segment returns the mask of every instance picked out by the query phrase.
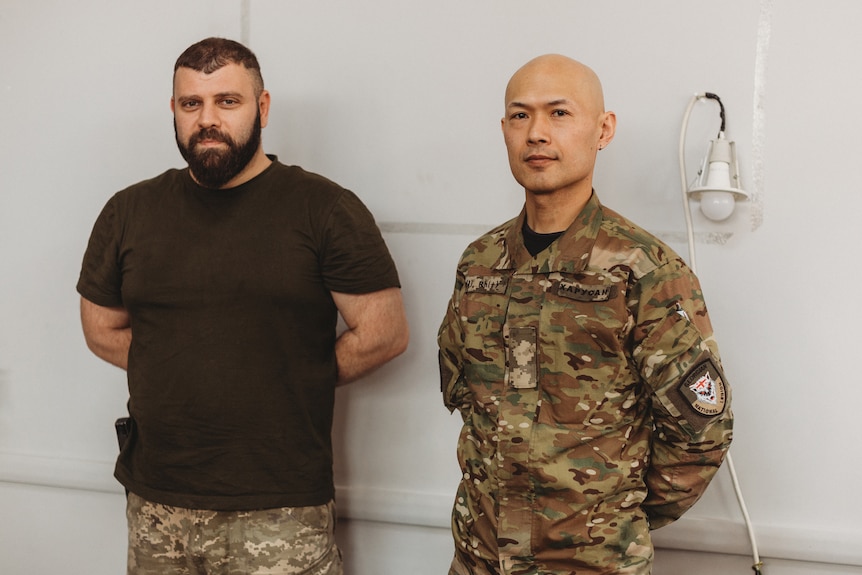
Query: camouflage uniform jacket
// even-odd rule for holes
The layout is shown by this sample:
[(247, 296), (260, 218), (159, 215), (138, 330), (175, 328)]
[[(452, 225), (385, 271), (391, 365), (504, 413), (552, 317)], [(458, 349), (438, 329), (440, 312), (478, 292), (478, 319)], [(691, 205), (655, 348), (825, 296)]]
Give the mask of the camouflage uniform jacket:
[(525, 213), (486, 234), (466, 248), (458, 267), (455, 290), (439, 333), (441, 384), (446, 407), (459, 410), (464, 422), (457, 450), (463, 475), (452, 514), (457, 556), (450, 573), (467, 574), (648, 574), (653, 556), (649, 530), (674, 521), (698, 500), (720, 465), (733, 435), (729, 388), (723, 380), (717, 348), (697, 278), (671, 248), (619, 215), (601, 205), (595, 194), (569, 229), (534, 259), (524, 247), (522, 229)]

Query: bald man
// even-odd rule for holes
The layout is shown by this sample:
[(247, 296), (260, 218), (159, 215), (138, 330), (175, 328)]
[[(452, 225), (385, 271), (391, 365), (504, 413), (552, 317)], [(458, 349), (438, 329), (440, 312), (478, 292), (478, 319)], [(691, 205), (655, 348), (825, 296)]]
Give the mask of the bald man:
[(674, 521), (699, 499), (722, 462), (733, 436), (729, 393), (699, 282), (679, 256), (655, 237), (600, 203), (592, 184), (597, 152), (612, 142), (616, 125), (615, 113), (605, 110), (600, 80), (589, 67), (557, 54), (533, 59), (515, 73), (507, 86), (502, 127), (512, 174), (526, 192), (522, 213), (468, 245), (458, 265), (453, 295), (439, 333), (441, 387), (448, 410), (458, 409), (464, 421), (457, 454), (463, 474), (452, 513), (455, 554), (449, 574), (649, 574), (654, 554), (649, 531)]

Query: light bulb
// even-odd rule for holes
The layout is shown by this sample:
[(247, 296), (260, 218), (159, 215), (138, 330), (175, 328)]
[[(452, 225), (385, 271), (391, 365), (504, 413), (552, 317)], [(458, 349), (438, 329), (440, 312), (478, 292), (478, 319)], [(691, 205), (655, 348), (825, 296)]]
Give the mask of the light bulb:
[(700, 208), (703, 214), (712, 221), (722, 221), (726, 219), (733, 213), (735, 205), (735, 200), (733, 194), (728, 191), (719, 191), (712, 190), (708, 191), (704, 191), (700, 193)]

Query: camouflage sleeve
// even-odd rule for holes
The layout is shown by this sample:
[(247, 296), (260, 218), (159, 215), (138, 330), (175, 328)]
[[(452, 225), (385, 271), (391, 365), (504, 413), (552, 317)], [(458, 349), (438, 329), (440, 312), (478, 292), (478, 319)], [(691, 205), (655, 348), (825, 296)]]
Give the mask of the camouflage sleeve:
[(681, 260), (674, 259), (641, 278), (636, 287), (632, 310), (636, 318), (634, 358), (642, 377), (651, 393), (655, 428), (650, 465), (646, 477), (648, 492), (644, 505), (652, 529), (671, 523), (688, 510), (700, 497), (719, 468), (732, 439), (732, 413), (730, 407), (730, 389), (725, 380), (702, 293), (697, 279)]
[(464, 348), (464, 336), (459, 309), (460, 296), (464, 285), (464, 276), (459, 266), (453, 294), (448, 304), (446, 313), (438, 332), (438, 353), (441, 389), (444, 404), (451, 412), (458, 408), (463, 414), (469, 407), (469, 402), (467, 398), (467, 388), (464, 382), (462, 353)]

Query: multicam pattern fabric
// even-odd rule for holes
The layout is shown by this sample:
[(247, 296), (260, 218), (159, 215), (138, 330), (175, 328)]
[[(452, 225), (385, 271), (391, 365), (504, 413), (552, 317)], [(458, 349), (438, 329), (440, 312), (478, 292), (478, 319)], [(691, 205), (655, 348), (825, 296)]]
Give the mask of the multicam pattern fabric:
[(129, 530), (128, 575), (342, 575), (342, 558), (334, 540), (335, 510), (333, 503), (317, 506), (247, 511), (218, 511), (185, 509), (149, 502), (130, 492), (127, 507)]
[(720, 465), (733, 436), (730, 391), (720, 370), (720, 361), (699, 283), (677, 254), (654, 237), (600, 204), (595, 194), (570, 229), (534, 259), (525, 249), (521, 231), (525, 213), (470, 244), (459, 263), (453, 297), (439, 332), (441, 383), (446, 407), (459, 410), (464, 423), (457, 447), (462, 476), (453, 511), (456, 556), (449, 574), (649, 574), (653, 553), (649, 530), (674, 521), (698, 500)]

